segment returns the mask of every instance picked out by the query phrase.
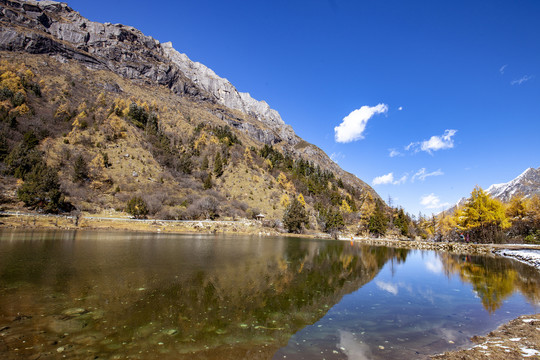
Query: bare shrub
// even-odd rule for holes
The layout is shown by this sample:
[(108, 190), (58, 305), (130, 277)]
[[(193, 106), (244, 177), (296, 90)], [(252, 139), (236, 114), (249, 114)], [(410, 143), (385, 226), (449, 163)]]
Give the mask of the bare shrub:
[(164, 206), (156, 213), (156, 217), (160, 219), (169, 220), (176, 220), (180, 218), (180, 209), (174, 207), (168, 206)]
[(231, 205), (235, 208), (238, 209), (244, 213), (248, 210), (249, 206), (247, 203), (240, 201), (235, 199), (231, 201)]
[(260, 215), (260, 210), (256, 208), (249, 208), (246, 212), (246, 214), (247, 218), (252, 219), (256, 219), (256, 217), (259, 213)]
[(221, 215), (223, 216), (233, 218), (231, 219), (236, 220), (237, 218), (241, 218), (245, 216), (245, 212), (237, 208), (236, 208), (231, 204), (227, 204), (222, 208)]
[(230, 154), (230, 159), (233, 166), (235, 166), (242, 160), (244, 155), (244, 151), (245, 151), (243, 147), (237, 144), (236, 144), (231, 147)]
[(176, 178), (177, 182), (178, 180), (179, 187), (186, 189), (190, 189), (198, 191), (202, 191), (203, 187), (201, 181), (195, 179), (191, 176), (181, 176)]
[(186, 215), (193, 219), (201, 219), (199, 218), (211, 219), (213, 220), (219, 216), (220, 207), (220, 203), (218, 199), (212, 196), (204, 196), (192, 204), (187, 207), (186, 211)]
[(142, 196), (143, 199), (146, 203), (149, 215), (154, 215), (158, 213), (162, 208), (164, 203), (167, 198), (168, 197), (166, 193), (160, 192), (156, 192), (152, 191)]
[(225, 201), (225, 197), (219, 192), (215, 190), (209, 189), (211, 190), (206, 191), (205, 195), (216, 198), (219, 201)]

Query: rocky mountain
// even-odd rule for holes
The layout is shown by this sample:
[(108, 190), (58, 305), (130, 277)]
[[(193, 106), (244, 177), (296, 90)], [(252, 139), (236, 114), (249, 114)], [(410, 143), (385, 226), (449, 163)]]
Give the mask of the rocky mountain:
[[(540, 194), (540, 169), (529, 168), (520, 175), (514, 179), (506, 183), (494, 184), (489, 187), (485, 190), (489, 195), (503, 202), (507, 202), (511, 200), (514, 195), (521, 195), (528, 198), (536, 194)], [(453, 206), (444, 212), (452, 212), (457, 208), (464, 205), (468, 199), (467, 197), (463, 197)]]
[(171, 42), (167, 42), (162, 44), (163, 51), (173, 64), (177, 65), (180, 70), (192, 81), (214, 97), (217, 102), (232, 109), (238, 110), (254, 117), (277, 131), (280, 137), (292, 145), (296, 145), (299, 141), (299, 138), (295, 136), (293, 129), (288, 125), (286, 125), (277, 111), (273, 109), (264, 101), (258, 101), (254, 99), (247, 93), (240, 92), (227, 80), (216, 75), (212, 70), (200, 63), (191, 61), (186, 54), (180, 53), (174, 49)]
[[(271, 145), (282, 143), (288, 150), (301, 156), (312, 156), (315, 162), (322, 167), (333, 171), (365, 188), (370, 188), (365, 183), (345, 172), (317, 147), (307, 143), (297, 136), (289, 125), (285, 124), (276, 110), (272, 109), (266, 102), (253, 99), (249, 94), (240, 92), (227, 80), (219, 77), (212, 70), (201, 64), (190, 60), (187, 56), (176, 51), (170, 42), (161, 44), (160, 42), (132, 27), (120, 24), (100, 23), (89, 21), (64, 3), (52, 1), (14, 0), (0, 0), (0, 22), (0, 50), (15, 51), (22, 51), (33, 54), (46, 54), (63, 61), (74, 59), (90, 69), (110, 70), (123, 77), (139, 82), (167, 86), (173, 93), (183, 96), (189, 96), (198, 100), (224, 105), (229, 109), (237, 110), (259, 122), (255, 127), (247, 121), (240, 121), (230, 114), (218, 114), (229, 125), (248, 133), (259, 141)], [(110, 90), (117, 92), (122, 90), (113, 84)]]
[[(199, 197), (213, 198), (244, 213), (247, 207), (263, 210), (273, 218), (279, 218), (283, 212), (283, 198), (303, 194), (310, 210), (338, 207), (347, 201), (354, 212), (380, 198), (371, 187), (333, 162), (322, 150), (300, 138), (266, 102), (253, 99), (248, 93), (239, 92), (229, 81), (218, 76), (210, 69), (174, 49), (171, 43), (162, 43), (130, 26), (90, 21), (64, 3), (51, 1), (0, 0), (0, 53), (2, 60), (0, 86), (0, 144), (4, 141), (5, 166), (11, 175), (23, 178), (15, 153), (30, 132), (37, 134), (38, 146), (48, 165), (58, 169), (62, 185), (77, 208), (102, 209), (109, 207), (122, 208), (128, 197), (136, 193), (149, 194), (161, 193), (176, 212), (198, 202)], [(75, 156), (88, 164), (81, 181), (74, 181), (72, 163)], [(209, 188), (216, 193), (206, 194)]]
[(527, 198), (535, 194), (540, 194), (540, 167), (536, 169), (530, 167), (517, 177), (507, 183), (495, 184), (492, 185), (485, 191), (493, 197), (498, 199), (504, 202), (508, 202), (514, 195), (521, 195)]

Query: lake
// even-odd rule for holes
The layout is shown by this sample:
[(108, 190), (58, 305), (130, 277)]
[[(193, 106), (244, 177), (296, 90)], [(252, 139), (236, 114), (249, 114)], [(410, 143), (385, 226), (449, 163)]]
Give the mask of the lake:
[(485, 256), (462, 256), (426, 251), (364, 246), (343, 241), (216, 235), (182, 235), (87, 231), (24, 231), (0, 230), (0, 359), (227, 359), (423, 359), (429, 355), (470, 345), (470, 336), (486, 333), (519, 315), (537, 313), (540, 309), (540, 276), (537, 270), (512, 260)]

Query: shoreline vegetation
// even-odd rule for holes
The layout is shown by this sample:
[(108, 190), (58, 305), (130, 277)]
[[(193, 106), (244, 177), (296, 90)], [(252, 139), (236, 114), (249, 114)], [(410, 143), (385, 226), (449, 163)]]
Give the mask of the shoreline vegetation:
[[(67, 216), (5, 211), (0, 213), (0, 229), (28, 229), (88, 230), (129, 231), (137, 232), (174, 233), (228, 234), (270, 236), (291, 236), (318, 239), (333, 239), (329, 234), (321, 233), (297, 234), (283, 233), (273, 228), (264, 226), (264, 222), (257, 220), (216, 221), (210, 220), (202, 220), (198, 221), (139, 219), (109, 215), (92, 216), (83, 214), (76, 216)], [(462, 349), (431, 356), (432, 359), (479, 359), (488, 358), (492, 359), (537, 358), (540, 354), (540, 313), (520, 317), (502, 325), (497, 329), (484, 336), (476, 336), (471, 339), (475, 345), (468, 349)], [(478, 244), (454, 242), (441, 242), (380, 238), (369, 238), (343, 234), (336, 239), (356, 244), (425, 250), (431, 250), (468, 255), (486, 255), (501, 256), (498, 252), (504, 249), (519, 249), (540, 250), (540, 245), (520, 244)]]
[(265, 221), (244, 219), (234, 220), (174, 220), (152, 219), (139, 219), (116, 213), (91, 215), (87, 214), (73, 215), (61, 215), (45, 214), (16, 211), (0, 211), (0, 228), (48, 229), (69, 230), (98, 230), (176, 233), (230, 234), (272, 236), (287, 236), (323, 239), (335, 239), (358, 242), (367, 245), (395, 247), (409, 249), (432, 250), (464, 254), (488, 254), (501, 249), (535, 249), (540, 250), (540, 245), (530, 244), (506, 244), (441, 241), (440, 242), (420, 239), (407, 239), (403, 237), (365, 237), (343, 232), (339, 236), (315, 231), (300, 233), (293, 233), (285, 232), (265, 224)]

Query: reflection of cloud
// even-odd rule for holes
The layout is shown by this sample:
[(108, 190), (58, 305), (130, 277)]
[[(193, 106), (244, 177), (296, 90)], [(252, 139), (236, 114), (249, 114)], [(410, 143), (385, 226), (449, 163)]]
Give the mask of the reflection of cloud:
[(398, 293), (398, 289), (397, 285), (392, 284), (381, 281), (376, 281), (376, 285), (382, 290), (386, 291), (394, 295), (397, 295)]
[(353, 334), (349, 332), (340, 330), (340, 341), (337, 348), (341, 349), (347, 356), (349, 360), (367, 360), (372, 358), (372, 355), (368, 345), (364, 343), (359, 342), (355, 339)]
[(431, 259), (426, 262), (425, 265), (428, 271), (429, 271), (436, 274), (442, 273), (443, 269), (443, 265), (440, 259), (436, 258), (435, 259)]
[(440, 335), (439, 337), (444, 340), (448, 342), (449, 341), (455, 342), (456, 341), (465, 338), (465, 335), (460, 334), (459, 331), (451, 329), (444, 328), (440, 328), (436, 330)]

